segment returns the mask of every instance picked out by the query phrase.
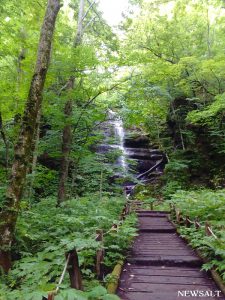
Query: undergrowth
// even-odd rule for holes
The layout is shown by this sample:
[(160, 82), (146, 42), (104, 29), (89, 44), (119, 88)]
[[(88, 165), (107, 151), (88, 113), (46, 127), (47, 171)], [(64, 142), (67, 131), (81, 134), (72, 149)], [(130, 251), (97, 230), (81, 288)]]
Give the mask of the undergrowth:
[[(100, 201), (98, 195), (92, 195), (92, 197), (73, 199), (64, 203), (61, 208), (55, 208), (56, 198), (50, 198), (44, 199), (30, 209), (23, 209), (18, 221), (16, 231), (16, 239), (13, 249), (13, 253), (15, 261), (13, 268), (7, 276), (1, 275), (0, 294), (0, 300), (41, 300), (43, 296), (46, 296), (48, 291), (54, 290), (62, 272), (65, 261), (65, 253), (75, 248), (78, 252), (80, 265), (85, 288), (85, 292), (79, 292), (69, 289), (69, 278), (67, 273), (56, 300), (67, 299), (117, 299), (109, 295), (96, 279), (94, 267), (96, 250), (100, 248), (100, 243), (95, 241), (96, 229), (103, 229), (105, 233), (111, 228), (112, 224), (116, 224), (120, 225), (118, 231), (112, 231), (105, 236), (104, 241), (104, 245), (106, 252), (104, 263), (107, 271), (111, 270), (118, 260), (123, 259), (127, 248), (135, 234), (136, 215), (129, 215), (122, 225), (119, 219), (125, 200), (121, 197), (112, 197), (106, 194)], [(22, 205), (26, 208), (26, 202)]]
[(204, 224), (205, 221), (209, 222), (217, 238), (205, 235), (204, 227), (198, 230), (192, 225), (189, 229), (182, 225), (180, 228), (181, 235), (188, 239), (192, 247), (199, 249), (208, 260), (209, 262), (203, 265), (203, 269), (207, 270), (213, 267), (220, 273), (225, 282), (225, 222), (224, 218), (225, 214), (225, 189), (217, 190), (217, 191), (206, 189), (200, 189), (202, 190), (190, 191), (185, 191), (181, 190), (176, 192), (173, 196), (171, 201), (181, 211), (184, 216), (189, 216), (191, 220), (198, 219), (200, 223)]

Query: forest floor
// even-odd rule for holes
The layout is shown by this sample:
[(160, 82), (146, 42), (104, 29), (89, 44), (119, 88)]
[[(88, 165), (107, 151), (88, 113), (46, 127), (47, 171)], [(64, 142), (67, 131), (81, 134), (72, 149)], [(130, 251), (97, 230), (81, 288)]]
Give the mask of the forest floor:
[(134, 242), (121, 275), (118, 291), (119, 297), (124, 300), (174, 300), (192, 296), (198, 299), (206, 300), (225, 299), (213, 280), (206, 272), (201, 270), (202, 262), (193, 249), (187, 245), (181, 237), (176, 233), (176, 229), (168, 219), (168, 213), (160, 211), (138, 210), (139, 233)]

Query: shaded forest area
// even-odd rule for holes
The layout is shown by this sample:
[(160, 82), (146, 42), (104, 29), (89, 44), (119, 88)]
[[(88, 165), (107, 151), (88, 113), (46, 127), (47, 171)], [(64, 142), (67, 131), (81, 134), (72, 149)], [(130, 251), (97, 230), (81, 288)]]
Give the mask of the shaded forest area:
[[(111, 27), (104, 18), (97, 1), (85, 0), (74, 0), (68, 1), (52, 0), (26, 1), (5, 0), (0, 3), (1, 26), (0, 61), (0, 245), (0, 300), (23, 299), (41, 299), (56, 288), (65, 263), (65, 253), (77, 248), (83, 281), (83, 292), (70, 288), (68, 273), (55, 299), (120, 299), (116, 296), (108, 294), (105, 287), (110, 280), (110, 273), (117, 262), (123, 260), (136, 233), (136, 216), (133, 212), (121, 223), (120, 215), (126, 201), (123, 188), (132, 185), (130, 198), (140, 200), (147, 207), (169, 210), (172, 203), (191, 218), (209, 222), (218, 239), (205, 236), (203, 231), (181, 226), (180, 230), (194, 248), (198, 248), (209, 261), (203, 266), (207, 270), (214, 267), (225, 280), (225, 176), (225, 10), (223, 1), (215, 0), (157, 0), (130, 0), (130, 5), (117, 29)], [(129, 149), (134, 141), (143, 151), (161, 159), (158, 163), (161, 168), (143, 168)], [(108, 232), (114, 223), (119, 227), (106, 235), (104, 242), (105, 255), (102, 276), (96, 276), (95, 255), (102, 245), (95, 239), (96, 231)], [(104, 144), (109, 144), (110, 151), (101, 151)]]

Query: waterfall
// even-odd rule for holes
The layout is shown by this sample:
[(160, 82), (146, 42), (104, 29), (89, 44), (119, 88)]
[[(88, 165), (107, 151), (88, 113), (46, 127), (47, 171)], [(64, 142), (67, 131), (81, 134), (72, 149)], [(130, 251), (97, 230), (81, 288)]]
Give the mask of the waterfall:
[[(143, 182), (152, 182), (157, 179), (161, 175), (166, 161), (165, 156), (161, 151), (150, 144), (149, 137), (144, 133), (136, 128), (124, 130), (124, 126), (123, 121), (117, 113), (111, 110), (108, 110), (108, 116), (106, 121), (100, 125), (103, 136), (102, 143), (96, 146), (98, 153), (105, 154), (108, 159), (108, 163), (113, 165), (114, 169), (118, 169), (118, 165), (120, 168), (120, 172), (116, 171), (112, 177), (113, 183), (116, 178), (124, 178), (123, 185), (127, 195), (131, 193), (139, 180)], [(113, 150), (119, 150), (119, 158), (116, 154), (117, 159), (115, 162), (115, 156)]]
[(127, 156), (126, 149), (124, 146), (124, 141), (125, 133), (122, 119), (114, 112), (111, 110), (109, 110), (110, 123), (111, 123), (114, 129), (114, 131), (117, 145), (116, 143), (114, 146), (114, 148), (121, 150), (121, 154), (119, 158), (119, 162), (121, 167), (122, 167), (124, 175), (125, 173), (126, 175), (128, 171)]

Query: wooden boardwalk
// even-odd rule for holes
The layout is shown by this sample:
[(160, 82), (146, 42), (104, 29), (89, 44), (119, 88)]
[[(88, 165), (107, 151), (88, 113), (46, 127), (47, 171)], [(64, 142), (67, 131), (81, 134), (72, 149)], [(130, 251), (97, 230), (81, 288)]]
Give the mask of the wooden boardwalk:
[(123, 269), (117, 294), (122, 300), (172, 300), (189, 298), (194, 299), (208, 300), (225, 299), (222, 293), (217, 292), (218, 288), (206, 272), (200, 271), (202, 262), (192, 249), (178, 236), (174, 227), (169, 221), (167, 213), (159, 212), (143, 211), (139, 210), (138, 214), (139, 222), (139, 235), (135, 240)]

